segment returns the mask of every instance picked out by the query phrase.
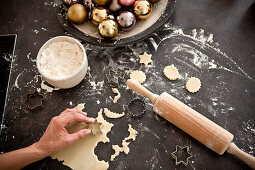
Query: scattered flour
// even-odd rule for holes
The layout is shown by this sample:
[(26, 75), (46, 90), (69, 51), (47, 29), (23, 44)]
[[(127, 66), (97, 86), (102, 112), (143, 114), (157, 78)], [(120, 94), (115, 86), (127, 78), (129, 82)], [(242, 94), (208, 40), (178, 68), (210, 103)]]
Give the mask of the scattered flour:
[(48, 92), (52, 92), (54, 90), (58, 90), (61, 88), (51, 87), (45, 84), (45, 80), (42, 79), (41, 85), (41, 89), (46, 90)]
[(18, 81), (20, 77), (23, 73), (22, 71), (19, 75), (18, 73), (18, 77), (17, 75), (14, 85), (15, 87), (21, 90), (21, 88), (19, 86)]

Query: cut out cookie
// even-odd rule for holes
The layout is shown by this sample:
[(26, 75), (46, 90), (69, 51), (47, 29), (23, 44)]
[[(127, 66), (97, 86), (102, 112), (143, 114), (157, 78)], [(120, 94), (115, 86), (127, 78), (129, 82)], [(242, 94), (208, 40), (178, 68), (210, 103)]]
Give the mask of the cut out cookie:
[(134, 142), (138, 133), (135, 129), (134, 130), (130, 124), (129, 123), (129, 127), (128, 129), (129, 133), (130, 133), (128, 137), (125, 138), (122, 142), (122, 147), (121, 147), (117, 145), (112, 145), (112, 149), (116, 152), (112, 155), (111, 154), (111, 159), (109, 160), (113, 161), (120, 153), (121, 152), (125, 152), (123, 153), (128, 154), (130, 150), (128, 146), (130, 142), (128, 142), (126, 141), (132, 139)]
[(201, 82), (198, 78), (194, 77), (193, 77), (189, 78), (189, 79), (186, 84), (186, 88), (189, 92), (193, 93), (198, 92), (201, 87)]
[(120, 114), (113, 112), (112, 113), (109, 109), (105, 108), (104, 109), (104, 114), (109, 118), (116, 118), (114, 119), (122, 117), (126, 114), (123, 112)]
[(151, 54), (147, 54), (145, 51), (143, 55), (139, 55), (140, 61), (140, 63), (142, 63), (146, 65), (148, 65), (148, 64), (153, 62), (151, 59), (152, 55)]
[[(99, 142), (103, 142), (104, 143), (109, 142), (109, 138), (107, 137), (107, 133), (111, 131), (113, 124), (108, 122), (103, 118), (102, 114), (102, 110), (101, 108), (96, 119), (98, 123), (102, 123), (102, 133), (97, 135), (90, 134), (86, 136), (82, 139), (78, 141), (58, 152), (50, 156), (54, 159), (58, 159), (59, 161), (63, 161), (63, 164), (73, 169), (78, 170), (90, 169), (97, 170), (105, 170), (109, 168), (109, 163), (104, 161), (99, 161), (97, 157), (94, 153), (94, 150)], [(76, 131), (79, 130), (79, 127), (76, 127)]]
[(133, 71), (130, 75), (130, 78), (135, 80), (142, 84), (143, 83), (144, 83), (146, 79), (146, 75), (141, 71), (135, 70), (137, 71)]
[(112, 88), (113, 93), (114, 93), (118, 94), (114, 97), (113, 103), (117, 103), (117, 102), (121, 96), (121, 95), (118, 90), (117, 88)]
[(163, 71), (164, 75), (170, 80), (175, 80), (179, 78), (179, 74), (178, 70), (175, 66), (171, 65), (170, 66), (166, 66)]

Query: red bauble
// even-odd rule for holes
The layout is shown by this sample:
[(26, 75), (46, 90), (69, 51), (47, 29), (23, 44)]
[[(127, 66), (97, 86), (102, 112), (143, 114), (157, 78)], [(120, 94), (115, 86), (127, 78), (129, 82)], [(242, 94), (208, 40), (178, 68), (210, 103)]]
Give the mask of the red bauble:
[(134, 2), (136, 0), (119, 0), (119, 3), (123, 6), (131, 6)]

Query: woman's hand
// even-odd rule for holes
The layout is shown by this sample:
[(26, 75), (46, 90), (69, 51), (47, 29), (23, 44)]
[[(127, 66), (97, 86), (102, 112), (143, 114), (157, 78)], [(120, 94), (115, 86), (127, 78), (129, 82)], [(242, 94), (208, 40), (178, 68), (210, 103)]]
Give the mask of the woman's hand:
[(92, 132), (88, 129), (83, 129), (73, 134), (69, 134), (65, 128), (68, 124), (69, 123), (71, 123), (75, 121), (80, 121), (86, 123), (91, 123), (93, 120), (87, 117), (87, 114), (83, 112), (78, 110), (77, 108), (72, 108), (74, 109), (67, 109), (64, 111), (58, 116), (52, 118), (44, 134), (38, 142), (33, 145), (46, 156), (48, 156), (59, 151), (60, 150), (69, 145), (89, 134)]

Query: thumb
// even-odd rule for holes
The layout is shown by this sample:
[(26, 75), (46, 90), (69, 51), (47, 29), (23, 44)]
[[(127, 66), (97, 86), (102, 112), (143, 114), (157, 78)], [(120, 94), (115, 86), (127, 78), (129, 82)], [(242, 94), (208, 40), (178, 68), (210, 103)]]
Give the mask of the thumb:
[(73, 142), (83, 138), (85, 136), (91, 133), (92, 132), (88, 129), (83, 129), (73, 134), (70, 134), (69, 139)]

